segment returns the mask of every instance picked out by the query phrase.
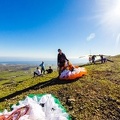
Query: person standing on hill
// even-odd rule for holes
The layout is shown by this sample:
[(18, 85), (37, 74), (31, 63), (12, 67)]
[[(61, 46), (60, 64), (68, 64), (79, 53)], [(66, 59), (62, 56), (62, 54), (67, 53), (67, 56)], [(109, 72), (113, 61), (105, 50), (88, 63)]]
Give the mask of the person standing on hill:
[(44, 74), (45, 74), (45, 66), (43, 60), (42, 62), (39, 66), (41, 67), (41, 73)]
[(59, 70), (59, 75), (60, 75), (65, 65), (65, 62), (68, 61), (69, 61), (66, 57), (66, 56), (62, 51), (61, 49), (58, 49), (57, 63)]
[(99, 55), (101, 59), (101, 63), (104, 63), (104, 60), (103, 55)]
[(92, 63), (95, 64), (95, 59), (96, 55), (92, 55)]

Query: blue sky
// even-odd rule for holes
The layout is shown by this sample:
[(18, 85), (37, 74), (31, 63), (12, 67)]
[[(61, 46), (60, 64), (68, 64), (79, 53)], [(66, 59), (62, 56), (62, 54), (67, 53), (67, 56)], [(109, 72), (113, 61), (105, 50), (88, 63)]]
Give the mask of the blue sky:
[(56, 58), (57, 54), (57, 48), (61, 48), (68, 58), (79, 58), (79, 56), (90, 54), (99, 54), (116, 55), (120, 53), (120, 0), (0, 0), (0, 57), (14, 57), (37, 58)]

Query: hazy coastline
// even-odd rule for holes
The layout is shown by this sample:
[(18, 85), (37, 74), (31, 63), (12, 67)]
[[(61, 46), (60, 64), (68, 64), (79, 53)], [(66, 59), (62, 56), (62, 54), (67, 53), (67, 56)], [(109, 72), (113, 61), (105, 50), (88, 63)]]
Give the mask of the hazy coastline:
[[(21, 58), (0, 58), (0, 65), (30, 65), (35, 66), (39, 65), (43, 60), (45, 64), (45, 66), (50, 66), (48, 65), (55, 66), (57, 65), (57, 60), (55, 59), (46, 59), (48, 58), (44, 59), (46, 58), (42, 59), (27, 59), (23, 58), (25, 59)], [(86, 59), (82, 60), (78, 58), (73, 58), (69, 59), (71, 63), (76, 65), (76, 64), (80, 65), (81, 64), (87, 63), (89, 61)]]

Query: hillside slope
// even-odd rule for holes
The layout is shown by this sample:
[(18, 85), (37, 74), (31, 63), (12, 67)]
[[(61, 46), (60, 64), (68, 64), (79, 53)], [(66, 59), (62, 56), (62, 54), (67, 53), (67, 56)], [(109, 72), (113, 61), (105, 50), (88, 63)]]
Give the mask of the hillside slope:
[[(120, 118), (120, 55), (110, 58), (115, 62), (107, 62), (103, 64), (99, 63), (92, 65), (84, 66), (87, 70), (87, 75), (86, 75), (79, 79), (71, 82), (57, 80), (57, 72), (54, 72), (50, 77), (45, 75), (44, 79), (49, 79), (49, 81), (44, 83), (45, 84), (40, 84), (34, 87), (34, 89), (30, 89), (24, 92), (20, 92), (22, 93), (0, 103), (2, 109), (7, 108), (12, 104), (13, 104), (22, 99), (27, 95), (31, 93), (38, 94), (47, 93), (55, 95), (61, 102), (63, 106), (67, 109), (68, 113), (71, 115), (73, 120), (119, 120)], [(33, 78), (32, 81), (38, 80), (40, 79), (38, 76), (37, 78)]]

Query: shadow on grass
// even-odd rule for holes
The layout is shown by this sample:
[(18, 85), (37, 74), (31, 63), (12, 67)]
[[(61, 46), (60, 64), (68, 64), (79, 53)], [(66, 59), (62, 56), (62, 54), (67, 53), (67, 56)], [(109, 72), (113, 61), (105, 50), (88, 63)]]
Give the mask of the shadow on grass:
[(58, 78), (54, 78), (52, 79), (51, 80), (39, 83), (33, 86), (31, 86), (22, 90), (18, 91), (15, 92), (11, 94), (4, 97), (0, 98), (0, 102), (2, 102), (6, 100), (14, 97), (21, 94), (30, 90), (36, 90), (37, 89), (46, 87), (59, 84), (65, 84), (69, 83), (74, 82), (79, 79), (71, 80), (61, 80)]

